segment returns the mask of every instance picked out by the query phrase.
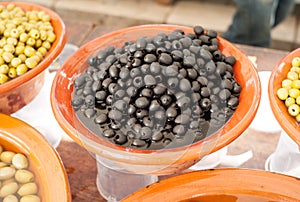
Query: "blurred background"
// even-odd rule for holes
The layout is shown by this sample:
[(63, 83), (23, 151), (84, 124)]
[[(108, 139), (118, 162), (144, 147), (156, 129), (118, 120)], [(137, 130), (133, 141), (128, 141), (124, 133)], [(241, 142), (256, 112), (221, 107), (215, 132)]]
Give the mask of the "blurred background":
[[(21, 1), (39, 4), (50, 8), (54, 10), (64, 19), (80, 21), (87, 23), (91, 23), (95, 26), (103, 26), (112, 27), (116, 29), (136, 25), (152, 23), (163, 23), (184, 25), (191, 26), (200, 25), (207, 29), (214, 29), (220, 34), (226, 31), (232, 20), (232, 16), (235, 10), (235, 4), (233, 0), (21, 0)], [(300, 46), (300, 29), (299, 25), (300, 13), (299, 9), (300, 5), (300, 1), (296, 1), (296, 6), (293, 12), (287, 19), (272, 30), (272, 39), (271, 48), (290, 51)]]

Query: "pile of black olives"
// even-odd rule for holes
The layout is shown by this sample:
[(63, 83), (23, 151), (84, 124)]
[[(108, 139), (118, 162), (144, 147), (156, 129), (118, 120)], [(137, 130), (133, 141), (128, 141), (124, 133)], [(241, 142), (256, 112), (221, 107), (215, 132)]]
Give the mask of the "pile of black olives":
[(144, 149), (162, 149), (178, 147), (196, 142), (208, 136), (222, 127), (231, 116), (238, 105), (241, 87), (235, 79), (233, 68), (236, 61), (235, 57), (223, 55), (220, 49), (216, 30), (205, 30), (200, 26), (194, 26), (194, 33), (185, 33), (181, 30), (175, 30), (168, 34), (161, 33), (151, 38), (142, 36), (135, 41), (127, 41), (122, 48), (110, 46), (94, 55), (89, 57), (87, 69), (75, 80), (72, 101), (72, 105), (78, 117), (91, 131), (112, 143), (126, 147)]

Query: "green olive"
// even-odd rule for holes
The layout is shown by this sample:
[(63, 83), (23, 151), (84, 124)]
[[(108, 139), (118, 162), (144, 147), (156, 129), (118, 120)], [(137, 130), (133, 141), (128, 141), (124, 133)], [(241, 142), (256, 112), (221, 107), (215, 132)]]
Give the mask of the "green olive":
[(35, 68), (38, 63), (35, 58), (31, 57), (29, 59), (28, 57), (25, 61), (26, 66), (30, 69), (34, 68), (34, 66)]
[(0, 84), (2, 84), (8, 81), (9, 79), (9, 77), (5, 74), (0, 73)]
[(12, 67), (9, 69), (8, 76), (11, 78), (15, 78), (17, 75), (16, 68)]
[(28, 71), (28, 67), (24, 64), (20, 64), (20, 65), (16, 67), (16, 72), (18, 76), (22, 75)]
[(288, 111), (291, 116), (297, 116), (299, 113), (300, 109), (299, 105), (295, 104), (292, 104), (292, 105), (288, 107)]
[(300, 67), (300, 57), (296, 57), (292, 59), (292, 66), (296, 67)]
[(11, 66), (16, 68), (18, 66), (22, 63), (22, 60), (21, 59), (16, 57), (17, 58), (13, 58), (11, 61)]
[(0, 74), (7, 74), (9, 70), (9, 69), (8, 65), (4, 64), (3, 63), (0, 67)]
[(289, 94), (288, 93), (288, 89), (284, 87), (280, 88), (277, 90), (277, 96), (280, 98), (278, 99), (285, 100), (287, 99)]

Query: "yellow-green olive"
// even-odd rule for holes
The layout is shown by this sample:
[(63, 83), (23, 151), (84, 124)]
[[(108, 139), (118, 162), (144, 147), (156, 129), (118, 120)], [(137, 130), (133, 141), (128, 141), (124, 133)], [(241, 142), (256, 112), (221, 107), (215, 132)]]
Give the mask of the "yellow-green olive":
[(48, 35), (47, 36), (47, 31), (43, 30), (40, 30), (40, 38), (43, 42), (44, 41), (47, 39)]
[(7, 43), (6, 41), (6, 37), (4, 37), (0, 39), (0, 47), (4, 47)]
[(11, 178), (15, 175), (16, 169), (12, 167), (7, 166), (5, 167), (0, 168), (0, 180), (6, 180)]
[(2, 84), (8, 81), (9, 79), (9, 77), (5, 74), (0, 73), (0, 84)]
[(12, 161), (13, 156), (17, 153), (10, 151), (3, 151), (0, 155), (0, 160), (3, 162), (7, 163), (11, 163)]
[(19, 28), (13, 28), (11, 31), (10, 36), (16, 39), (19, 37), (20, 33), (18, 29)]
[(10, 194), (12, 195), (7, 195), (7, 196), (3, 198), (3, 202), (18, 202), (19, 201), (17, 197), (17, 196)]
[(52, 43), (55, 41), (56, 37), (56, 35), (51, 31), (52, 32), (48, 32), (47, 42), (48, 40), (51, 44)]
[(7, 10), (12, 11), (15, 7), (15, 5), (11, 3), (10, 3), (6, 6)]
[(36, 183), (32, 182), (28, 182), (30, 183), (26, 183), (22, 185), (21, 185), (17, 192), (19, 194), (17, 195), (23, 196), (28, 195), (37, 194), (38, 189)]
[(11, 61), (11, 65), (16, 68), (18, 66), (22, 63), (22, 60), (19, 58), (13, 58)]
[(22, 197), (21, 196), (20, 202), (41, 202), (41, 200), (39, 196), (35, 195), (27, 195)]
[(20, 54), (24, 53), (25, 46), (17, 46), (15, 49), (15, 54), (19, 56)]
[(8, 75), (10, 78), (14, 78), (18, 76), (17, 75), (16, 68), (12, 67), (9, 69)]
[(37, 51), (41, 53), (43, 56), (46, 55), (47, 51), (48, 50), (44, 47), (42, 46), (40, 47), (39, 47)]
[(28, 67), (24, 64), (20, 64), (20, 65), (16, 67), (16, 72), (18, 76), (22, 75), (28, 71)]
[(10, 52), (5, 51), (5, 52), (2, 53), (2, 57), (3, 59), (6, 63), (10, 63), (11, 61), (14, 57), (12, 53)]
[(28, 167), (28, 161), (25, 155), (21, 154), (22, 153), (17, 153), (17, 155), (16, 153), (12, 159), (12, 165), (17, 169), (23, 169)]
[(20, 34), (19, 41), (24, 42), (25, 43), (29, 37), (27, 33), (23, 32), (25, 33)]
[(30, 46), (34, 46), (36, 42), (36, 40), (34, 38), (30, 37), (29, 37), (26, 42), (27, 45)]
[(41, 47), (43, 42), (42, 41), (41, 39), (37, 39), (35, 42), (35, 47), (37, 48)]
[(12, 53), (12, 55), (15, 51), (15, 49), (14, 45), (10, 44), (7, 44), (3, 46), (3, 50), (6, 52)]
[(16, 193), (18, 190), (19, 186), (16, 182), (12, 182), (7, 184), (6, 184), (1, 187), (0, 192), (0, 197), (5, 197), (12, 194)]
[(28, 183), (32, 181), (33, 181), (34, 177), (34, 174), (28, 170), (24, 169), (20, 169), (22, 170), (17, 170), (15, 174), (15, 178), (17, 182), (24, 184), (24, 183)]
[(25, 46), (24, 53), (27, 57), (30, 57), (34, 55), (36, 51), (35, 50), (33, 47), (29, 46)]
[(25, 62), (26, 66), (30, 69), (31, 69), (37, 66), (38, 63), (35, 58), (31, 57), (30, 57), (26, 59)]
[(29, 34), (31, 38), (35, 39), (35, 40), (40, 38), (40, 34), (38, 30), (37, 29), (34, 29), (30, 30)]
[(16, 46), (18, 42), (18, 40), (16, 38), (12, 37), (8, 37), (7, 40), (7, 44), (13, 44), (11, 45)]
[(9, 70), (9, 69), (8, 65), (4, 64), (3, 64), (1, 65), (0, 66), (0, 73), (3, 74), (7, 74)]
[(24, 63), (27, 57), (26, 58), (25, 54), (21, 53), (23, 54), (18, 55), (18, 58), (20, 58), (22, 62), (23, 63)]
[(44, 41), (42, 44), (42, 46), (46, 48), (48, 51), (51, 47), (51, 43), (48, 41)]

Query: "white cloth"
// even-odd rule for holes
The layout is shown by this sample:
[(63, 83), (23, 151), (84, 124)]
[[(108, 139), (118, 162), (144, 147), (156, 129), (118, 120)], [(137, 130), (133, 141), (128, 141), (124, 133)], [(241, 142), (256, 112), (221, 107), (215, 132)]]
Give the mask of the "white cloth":
[(56, 72), (50, 73), (46, 70), (45, 78), (45, 82), (41, 90), (37, 96), (28, 104), (24, 107), (18, 111), (11, 115), (12, 116), (21, 120), (22, 120), (38, 130), (48, 141), (55, 149), (58, 146), (61, 140), (62, 136), (64, 132), (59, 125), (56, 120), (53, 114), (50, 102), (50, 92), (53, 79)]

